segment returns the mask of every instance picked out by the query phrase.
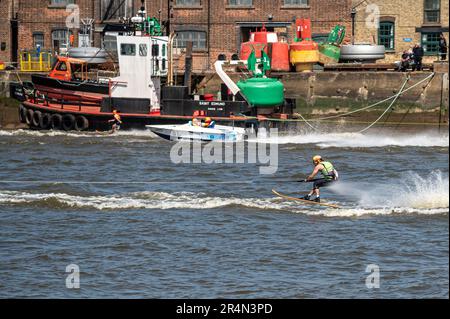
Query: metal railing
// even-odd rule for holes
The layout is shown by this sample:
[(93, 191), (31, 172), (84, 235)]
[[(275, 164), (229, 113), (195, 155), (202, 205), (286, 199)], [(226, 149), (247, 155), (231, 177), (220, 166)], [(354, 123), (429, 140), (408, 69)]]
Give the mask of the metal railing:
[(64, 106), (71, 107), (78, 107), (78, 111), (82, 111), (82, 107), (96, 107), (100, 108), (102, 106), (97, 103), (84, 100), (82, 96), (74, 94), (66, 93), (58, 93), (41, 90), (37, 92), (35, 90), (32, 96), (29, 97), (31, 102), (35, 104), (40, 104), (46, 107), (57, 107), (64, 111)]
[(21, 50), (20, 53), (20, 60), (19, 62), (20, 70), (24, 72), (47, 72), (51, 70), (52, 64), (52, 59), (53, 55), (50, 51), (46, 51), (38, 52), (35, 50)]

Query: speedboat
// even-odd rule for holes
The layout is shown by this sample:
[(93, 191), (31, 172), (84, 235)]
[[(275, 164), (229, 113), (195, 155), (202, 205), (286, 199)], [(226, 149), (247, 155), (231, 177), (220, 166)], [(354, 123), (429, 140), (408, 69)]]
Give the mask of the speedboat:
[(147, 125), (146, 127), (152, 131), (155, 134), (167, 140), (190, 140), (213, 141), (238, 141), (243, 140), (246, 130), (242, 128), (220, 125), (215, 125), (212, 127), (193, 126), (191, 121), (190, 123), (179, 125)]

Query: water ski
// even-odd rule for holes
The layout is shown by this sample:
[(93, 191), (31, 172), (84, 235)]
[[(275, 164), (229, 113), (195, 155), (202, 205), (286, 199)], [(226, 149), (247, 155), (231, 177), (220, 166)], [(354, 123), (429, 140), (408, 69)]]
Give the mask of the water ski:
[(324, 203), (316, 202), (299, 198), (295, 197), (293, 197), (281, 194), (275, 190), (273, 189), (272, 188), (272, 192), (276, 195), (282, 198), (289, 200), (299, 201), (308, 204), (317, 205), (334, 208), (341, 208), (337, 205), (330, 204)]
[(93, 135), (109, 135), (113, 134), (110, 130), (108, 131), (104, 131), (96, 130)]

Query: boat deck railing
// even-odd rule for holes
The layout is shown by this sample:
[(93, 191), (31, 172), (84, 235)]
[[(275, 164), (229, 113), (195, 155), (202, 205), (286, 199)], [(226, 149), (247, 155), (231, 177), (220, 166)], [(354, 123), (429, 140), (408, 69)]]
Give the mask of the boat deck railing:
[(67, 93), (56, 93), (44, 90), (39, 90), (39, 95), (35, 89), (33, 95), (29, 96), (29, 101), (35, 104), (54, 108), (56, 107), (62, 110), (67, 110), (69, 106), (72, 111), (74, 107), (78, 108), (78, 111), (82, 111), (82, 107), (102, 107), (98, 103), (86, 101), (86, 99), (79, 95)]

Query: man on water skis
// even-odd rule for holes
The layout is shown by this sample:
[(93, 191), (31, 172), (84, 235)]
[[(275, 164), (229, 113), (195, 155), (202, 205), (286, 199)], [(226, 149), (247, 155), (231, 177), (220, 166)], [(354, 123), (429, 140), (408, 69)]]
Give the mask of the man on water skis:
[[(320, 188), (329, 184), (335, 181), (337, 181), (338, 177), (338, 173), (334, 168), (332, 163), (328, 161), (324, 161), (320, 155), (313, 156), (313, 162), (315, 167), (313, 171), (310, 176), (308, 176), (305, 182), (314, 181), (313, 187), (309, 194), (301, 198), (307, 200), (312, 200), (316, 202), (320, 202)], [(319, 172), (322, 174), (322, 178), (314, 179), (314, 178)], [(312, 198), (313, 194), (317, 195), (313, 200)]]
[(115, 109), (113, 109), (113, 117), (115, 117), (107, 122), (111, 123), (112, 121), (112, 128), (110, 133), (112, 134), (117, 131), (120, 130), (120, 125), (124, 122), (122, 122), (120, 114), (119, 116), (119, 111), (118, 111)]

